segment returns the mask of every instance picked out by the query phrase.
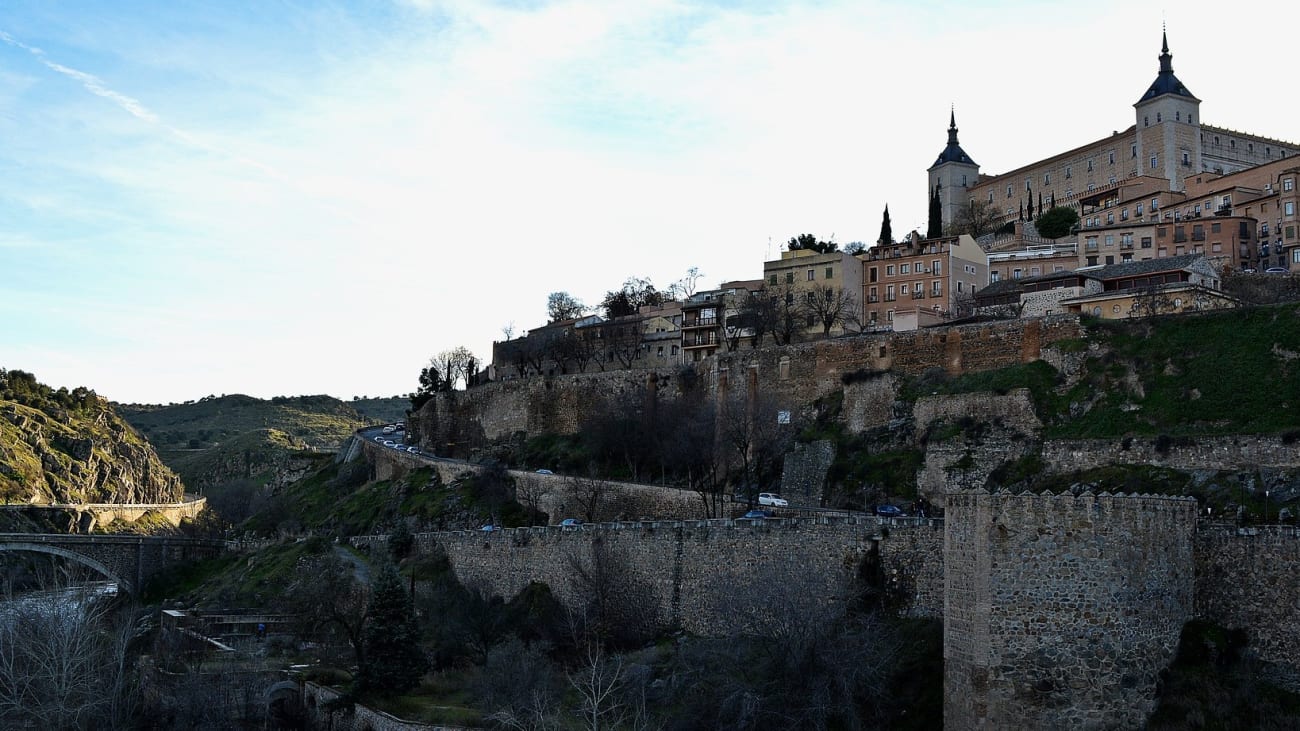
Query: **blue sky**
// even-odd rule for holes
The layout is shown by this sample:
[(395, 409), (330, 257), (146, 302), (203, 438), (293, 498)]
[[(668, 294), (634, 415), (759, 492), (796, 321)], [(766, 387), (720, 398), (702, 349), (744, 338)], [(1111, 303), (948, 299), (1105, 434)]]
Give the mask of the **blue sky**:
[[(1226, 62), (1216, 28), (1222, 4), (1093, 3), (781, 2), (437, 2), (6, 2), (0, 12), (0, 366), (30, 370), (51, 385), (85, 385), (114, 400), (167, 403), (219, 393), (381, 395), (409, 392), (430, 355), (463, 344), (484, 358), (509, 323), (519, 332), (544, 323), (546, 294), (563, 289), (591, 304), (632, 275), (666, 286), (698, 266), (705, 285), (757, 276), (787, 238), (806, 231), (843, 243), (875, 240), (887, 202), (896, 234), (925, 226), (926, 169), (944, 145), (949, 106), (955, 104), (963, 147), (989, 172), (998, 173), (1133, 124), (1132, 104), (1155, 76), (1161, 19), (1168, 20), (1175, 71), (1200, 98), (1206, 122), (1300, 142), (1292, 104), (1276, 102), (1277, 67)], [(1261, 3), (1250, 12), (1271, 27), (1290, 27), (1300, 14), (1288, 4)]]

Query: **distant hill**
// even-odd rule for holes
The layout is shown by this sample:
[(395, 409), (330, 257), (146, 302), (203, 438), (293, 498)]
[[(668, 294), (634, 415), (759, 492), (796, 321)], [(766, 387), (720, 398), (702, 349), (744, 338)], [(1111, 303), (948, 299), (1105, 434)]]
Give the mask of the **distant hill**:
[(115, 411), (110, 403), (85, 387), (53, 389), (38, 382), (32, 373), (0, 368), (0, 503), (128, 502), (137, 503), (175, 502), (181, 500), (183, 488), (179, 477), (161, 462), (153, 447)]
[(386, 397), (384, 398), (357, 398), (347, 403), (368, 419), (379, 422), (390, 423), (405, 420), (407, 411), (411, 406), (410, 398), (403, 397)]
[[(280, 397), (265, 400), (243, 395), (207, 396), (199, 401), (168, 405), (118, 404), (119, 411), (159, 449), (206, 449), (248, 432), (270, 429), (282, 432), (313, 448), (334, 450), (358, 428), (385, 420), (364, 414), (351, 404), (327, 395)], [(383, 408), (377, 403), (372, 405), (372, 415)], [(389, 399), (368, 400), (381, 403)]]

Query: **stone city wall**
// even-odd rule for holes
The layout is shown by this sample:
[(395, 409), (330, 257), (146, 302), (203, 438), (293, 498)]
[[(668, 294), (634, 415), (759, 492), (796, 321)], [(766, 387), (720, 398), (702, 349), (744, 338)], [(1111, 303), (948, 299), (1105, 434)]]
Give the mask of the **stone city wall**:
[[(942, 599), (941, 531), (927, 521), (884, 521), (871, 517), (821, 517), (808, 519), (668, 521), (584, 525), (576, 528), (546, 527), (416, 534), (421, 551), (444, 549), (460, 581), (509, 599), (533, 581), (545, 582), (563, 604), (581, 610), (589, 590), (578, 577), (599, 562), (617, 576), (629, 599), (661, 626), (677, 626), (694, 633), (715, 637), (737, 629), (764, 630), (767, 622), (795, 617), (834, 616), (843, 612), (864, 558), (876, 550), (886, 576), (909, 602), (904, 611), (914, 616), (938, 617)], [(355, 546), (383, 545), (384, 536), (352, 538)], [(889, 523), (888, 536), (880, 529)]]
[[(695, 364), (704, 387), (712, 392), (749, 388), (749, 373), (755, 374), (757, 390), (784, 408), (799, 411), (817, 399), (844, 388), (845, 375), (889, 371), (914, 375), (937, 366), (952, 374), (994, 369), (1041, 358), (1044, 348), (1057, 340), (1079, 338), (1082, 332), (1077, 316), (1061, 316), (923, 329), (909, 332), (872, 334), (722, 353)], [(410, 427), (422, 449), (443, 455), (516, 434), (573, 433), (587, 416), (611, 399), (638, 399), (653, 391), (664, 399), (680, 393), (675, 373), (640, 370), (630, 370), (529, 378), (487, 384), (473, 389), (436, 395), (410, 419)], [(855, 390), (850, 412), (863, 428), (887, 421), (889, 405), (871, 403), (874, 396), (888, 397), (893, 383), (867, 385), (865, 380)]]
[(1154, 707), (1157, 677), (1173, 658), (1183, 624), (1192, 616), (1193, 574), (1192, 539), (1196, 517), (1195, 499), (1150, 496), (989, 494), (981, 490), (948, 496), (945, 551), (945, 727), (957, 729), (1002, 728), (1141, 728)]
[(1249, 650), (1260, 660), (1275, 666), (1271, 675), (1295, 691), (1300, 693), (1300, 580), (1300, 530), (1293, 526), (1264, 526), (1239, 528), (1233, 525), (1204, 523), (1198, 529), (1195, 542), (1196, 576), (1195, 590), (1196, 616), (1228, 628), (1245, 629), (1249, 632)]
[(1279, 435), (1233, 435), (1218, 437), (1198, 437), (1194, 439), (1150, 437), (1117, 439), (1067, 440), (1046, 441), (1042, 446), (1041, 456), (1047, 470), (1053, 472), (1066, 472), (1091, 469), (1116, 464), (1138, 464), (1186, 470), (1252, 470), (1262, 467), (1300, 467), (1300, 445), (1288, 442), (1289, 438)]

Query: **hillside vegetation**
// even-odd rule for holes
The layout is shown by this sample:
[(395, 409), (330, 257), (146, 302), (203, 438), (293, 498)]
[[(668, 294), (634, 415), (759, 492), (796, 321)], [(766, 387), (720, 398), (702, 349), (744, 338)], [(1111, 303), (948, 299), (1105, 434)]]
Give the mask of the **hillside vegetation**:
[(160, 448), (174, 449), (178, 448), (205, 449), (238, 435), (257, 430), (274, 429), (296, 438), (306, 445), (318, 449), (335, 449), (358, 428), (380, 421), (364, 416), (350, 404), (326, 395), (281, 397), (265, 400), (243, 395), (208, 396), (195, 402), (170, 405), (117, 405), (124, 417)]
[(17, 370), (0, 369), (0, 503), (35, 503), (118, 502), (151, 503), (178, 502), (183, 494), (179, 478), (161, 462), (151, 446), (98, 395), (86, 388), (56, 390), (38, 382), (33, 374)]

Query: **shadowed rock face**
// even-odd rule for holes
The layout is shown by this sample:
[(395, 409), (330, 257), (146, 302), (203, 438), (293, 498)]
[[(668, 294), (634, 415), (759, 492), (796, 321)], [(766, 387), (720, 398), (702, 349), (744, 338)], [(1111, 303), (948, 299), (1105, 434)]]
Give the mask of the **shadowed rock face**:
[(160, 462), (152, 447), (114, 412), (107, 402), (91, 395), (78, 409), (68, 409), (42, 404), (29, 405), (0, 399), (0, 503), (174, 503), (182, 499), (183, 487), (179, 478)]

